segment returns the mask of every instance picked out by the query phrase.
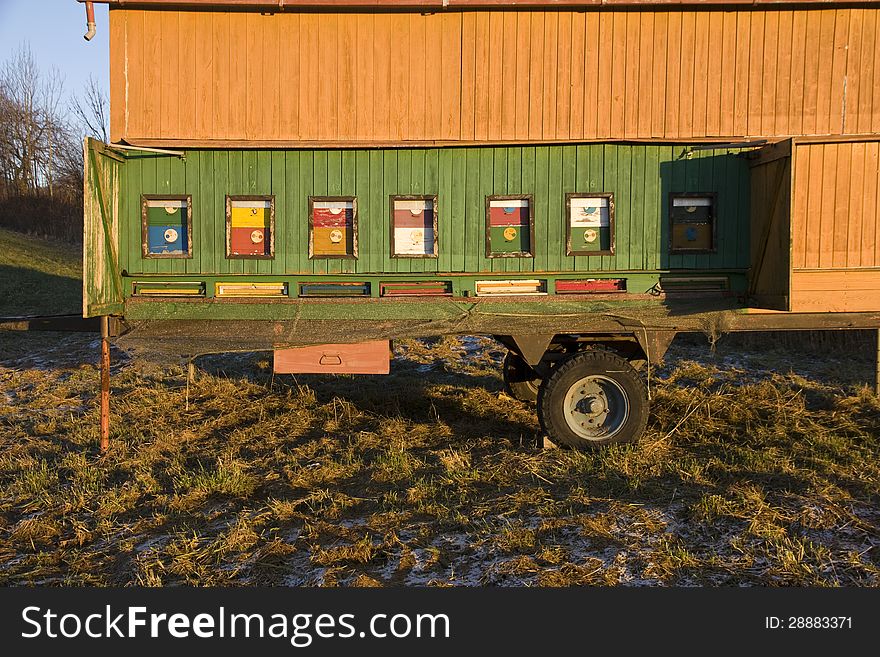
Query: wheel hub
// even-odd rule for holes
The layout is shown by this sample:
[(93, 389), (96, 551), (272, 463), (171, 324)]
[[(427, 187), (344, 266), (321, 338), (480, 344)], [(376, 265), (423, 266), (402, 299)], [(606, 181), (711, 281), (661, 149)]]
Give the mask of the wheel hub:
[(565, 414), (568, 425), (577, 434), (588, 439), (604, 439), (614, 435), (620, 430), (629, 414), (629, 401), (622, 387), (612, 378), (602, 375), (591, 375), (579, 380), (569, 389), (565, 402)]
[(608, 409), (607, 400), (601, 392), (596, 394), (580, 391), (581, 399), (575, 405), (574, 412), (594, 418), (608, 413)]

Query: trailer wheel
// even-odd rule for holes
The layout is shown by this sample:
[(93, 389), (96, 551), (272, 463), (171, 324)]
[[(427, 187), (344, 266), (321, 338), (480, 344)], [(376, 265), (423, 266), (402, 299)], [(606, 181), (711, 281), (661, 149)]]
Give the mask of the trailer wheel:
[(533, 402), (537, 400), (541, 380), (530, 366), (518, 355), (512, 352), (507, 352), (502, 367), (503, 380), (506, 392), (512, 397), (521, 401)]
[(648, 416), (647, 388), (638, 373), (625, 359), (606, 351), (590, 350), (572, 355), (556, 366), (540, 387), (538, 398), (538, 415), (543, 429), (554, 443), (576, 448), (598, 447), (616, 443), (635, 442), (644, 430)]

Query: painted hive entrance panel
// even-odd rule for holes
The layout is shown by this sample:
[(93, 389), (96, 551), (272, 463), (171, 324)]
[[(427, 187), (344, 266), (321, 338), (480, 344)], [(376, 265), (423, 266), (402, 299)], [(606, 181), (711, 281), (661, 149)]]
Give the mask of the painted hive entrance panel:
[(141, 145), (169, 145), (177, 141), (210, 145), (226, 140), (344, 145), (431, 142), (565, 141), (645, 138), (684, 139), (835, 134), (880, 132), (880, 60), (877, 56), (878, 7), (717, 10), (709, 6), (686, 12), (667, 5), (655, 12), (607, 8), (580, 12), (513, 9), (492, 12), (449, 10), (433, 13), (277, 13), (111, 9), (111, 138)]
[(188, 196), (167, 196), (146, 195), (142, 196), (142, 240), (143, 256), (149, 258), (161, 258), (188, 257), (192, 254), (190, 205)]
[(322, 198), (314, 197), (310, 199), (311, 212), (310, 216), (311, 230), (309, 255), (313, 258), (352, 258), (357, 256), (355, 215), (356, 217), (356, 202), (354, 198)]
[(533, 197), (513, 197), (491, 196), (487, 200), (488, 239), (487, 246), (487, 257), (532, 257), (533, 209)]
[(671, 200), (670, 251), (678, 253), (695, 252), (711, 252), (715, 249), (714, 236), (714, 220), (715, 205), (713, 196), (704, 194), (673, 194)]
[(227, 257), (240, 258), (271, 258), (274, 254), (274, 197), (253, 197), (227, 196)]
[(436, 257), (438, 248), (437, 229), (436, 201), (434, 197), (415, 198), (405, 197), (392, 197), (392, 234), (393, 238), (392, 249), (393, 256), (400, 257)]
[(567, 245), (569, 254), (586, 255), (594, 255), (604, 253), (610, 255), (613, 251), (612, 217), (613, 213), (613, 194), (590, 195), (578, 194), (567, 194), (568, 213), (567, 224), (568, 232)]

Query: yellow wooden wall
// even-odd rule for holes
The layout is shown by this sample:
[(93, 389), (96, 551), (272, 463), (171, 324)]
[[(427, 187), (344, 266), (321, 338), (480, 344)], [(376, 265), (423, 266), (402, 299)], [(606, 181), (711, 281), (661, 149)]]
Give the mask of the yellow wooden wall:
[(158, 11), (111, 9), (111, 138), (144, 144), (255, 142), (394, 144), (404, 142), (490, 142), (646, 138), (689, 139), (709, 137), (815, 135), (880, 132), (880, 10), (874, 8), (716, 11), (535, 11), (408, 13), (282, 13), (264, 16), (256, 12)]
[(880, 141), (857, 141), (857, 142), (797, 144), (795, 148), (795, 169), (792, 217), (793, 269), (837, 269), (875, 267), (880, 268), (880, 184)]
[(792, 245), (792, 310), (836, 311), (843, 310), (855, 311), (880, 310), (880, 140), (830, 143), (799, 143), (794, 146), (794, 176), (792, 186), (791, 239)]

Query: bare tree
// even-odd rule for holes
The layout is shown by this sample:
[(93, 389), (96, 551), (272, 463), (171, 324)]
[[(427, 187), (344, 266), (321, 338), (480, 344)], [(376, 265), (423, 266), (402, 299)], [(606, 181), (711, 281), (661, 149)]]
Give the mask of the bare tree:
[(0, 162), (0, 167), (6, 180), (19, 195), (34, 192), (45, 187), (52, 194), (58, 150), (64, 140), (66, 129), (65, 121), (59, 112), (63, 88), (62, 80), (56, 69), (44, 75), (37, 67), (30, 49), (23, 45), (19, 50), (0, 70)]
[(109, 142), (108, 133), (109, 101), (106, 94), (94, 77), (90, 75), (85, 88), (81, 94), (75, 94), (71, 103), (71, 111), (75, 119), (80, 123), (83, 130), (87, 135), (105, 142)]
[(66, 114), (68, 108), (62, 104), (63, 81), (55, 69), (47, 74), (39, 70), (28, 47), (23, 45), (11, 58), (0, 66), (0, 224), (16, 230), (72, 240), (80, 239), (82, 222), (82, 152), (79, 126), (74, 127)]

